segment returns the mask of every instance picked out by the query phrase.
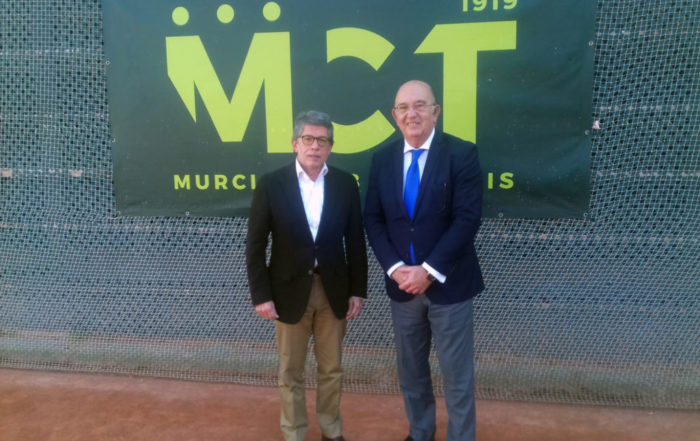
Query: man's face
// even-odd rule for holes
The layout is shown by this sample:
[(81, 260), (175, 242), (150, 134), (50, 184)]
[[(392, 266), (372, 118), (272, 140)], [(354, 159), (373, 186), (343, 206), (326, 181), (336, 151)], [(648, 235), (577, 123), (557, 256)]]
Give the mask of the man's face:
[[(327, 127), (311, 125), (305, 125), (300, 136), (291, 142), (297, 155), (298, 161), (306, 173), (310, 175), (317, 174), (322, 169), (324, 164), (329, 156), (332, 148), (332, 142), (327, 145), (323, 146), (323, 139), (329, 140)], [(322, 138), (322, 141), (319, 143), (318, 139), (313, 139), (310, 145), (306, 145), (306, 142), (301, 138), (308, 137)]]
[(419, 147), (427, 140), (435, 125), (440, 112), (440, 106), (435, 104), (435, 99), (429, 88), (424, 83), (416, 82), (408, 82), (401, 87), (397, 93), (395, 101), (395, 107), (391, 112), (398, 126), (404, 137), (412, 147)]

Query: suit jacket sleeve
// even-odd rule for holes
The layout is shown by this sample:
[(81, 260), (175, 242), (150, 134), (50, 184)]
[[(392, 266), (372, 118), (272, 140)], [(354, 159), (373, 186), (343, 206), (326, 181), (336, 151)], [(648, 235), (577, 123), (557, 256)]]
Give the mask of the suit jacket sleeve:
[(252, 303), (256, 305), (273, 300), (266, 260), (266, 252), (269, 234), (271, 230), (271, 215), (268, 201), (266, 180), (262, 179), (254, 192), (253, 199), (249, 215), (246, 245), (246, 261), (249, 285)]
[(402, 259), (392, 244), (388, 234), (387, 223), (382, 204), (380, 191), (379, 189), (382, 173), (386, 173), (386, 170), (382, 170), (382, 165), (386, 168), (386, 164), (383, 164), (378, 151), (373, 157), (370, 172), (365, 205), (365, 225), (368, 237), (378, 261), (385, 272), (393, 265), (398, 262), (402, 261)]

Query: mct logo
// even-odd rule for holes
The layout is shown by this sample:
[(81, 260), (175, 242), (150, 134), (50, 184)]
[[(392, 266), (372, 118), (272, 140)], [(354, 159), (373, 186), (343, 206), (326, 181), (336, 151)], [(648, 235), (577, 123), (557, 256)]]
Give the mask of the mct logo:
[[(195, 90), (198, 92), (222, 142), (231, 143), (242, 141), (261, 89), (264, 89), (267, 153), (288, 153), (292, 131), (292, 57), (290, 45), (290, 32), (255, 32), (252, 36), (232, 96), (228, 97), (222, 84), (234, 84), (233, 78), (220, 78), (199, 35), (174, 36), (166, 37), (167, 73), (193, 120), (197, 121)], [(474, 141), (476, 137), (477, 54), (481, 51), (515, 50), (516, 46), (516, 21), (492, 21), (463, 23), (435, 24), (412, 53), (419, 54), (443, 54), (443, 129), (456, 136)], [(343, 57), (351, 57), (361, 60), (378, 72), (395, 49), (394, 44), (378, 33), (358, 27), (336, 27), (325, 32), (326, 64)], [(364, 119), (352, 124), (334, 123), (335, 136), (338, 140), (333, 152), (349, 154), (365, 151), (379, 144), (394, 132), (394, 127), (378, 109)], [(262, 6), (262, 14), (268, 22), (277, 21), (283, 13), (278, 3), (271, 1)], [(179, 27), (186, 27), (191, 16), (185, 7), (179, 6), (172, 10), (172, 21)], [(218, 20), (224, 24), (231, 23), (236, 15), (233, 6), (223, 3), (216, 11)]]

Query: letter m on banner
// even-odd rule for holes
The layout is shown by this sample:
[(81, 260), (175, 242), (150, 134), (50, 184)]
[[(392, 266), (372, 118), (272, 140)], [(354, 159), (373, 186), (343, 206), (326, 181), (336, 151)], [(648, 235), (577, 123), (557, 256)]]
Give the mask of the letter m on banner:
[(264, 87), (267, 144), (269, 153), (289, 151), (290, 140), (292, 136), (292, 109), (290, 43), (288, 31), (277, 33), (258, 33), (254, 34), (237, 82), (232, 98), (228, 99), (217, 74), (199, 36), (166, 37), (167, 67), (169, 77), (194, 121), (197, 121), (195, 98), (196, 88), (210, 116), (222, 142), (240, 142), (243, 138), (261, 88)]

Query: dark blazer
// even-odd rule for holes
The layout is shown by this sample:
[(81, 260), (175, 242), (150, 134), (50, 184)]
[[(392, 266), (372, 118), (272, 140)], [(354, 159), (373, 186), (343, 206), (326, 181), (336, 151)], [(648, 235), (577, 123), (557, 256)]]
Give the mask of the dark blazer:
[[(362, 223), (360, 200), (356, 179), (351, 175), (331, 166), (325, 177), (324, 192), (324, 201), (317, 238), (313, 240), (305, 213), (294, 163), (263, 176), (255, 190), (250, 211), (246, 247), (246, 257), (249, 283), (252, 300), (255, 305), (273, 300), (281, 322), (293, 324), (301, 320), (310, 296), (314, 262), (318, 260), (318, 268), (325, 292), (336, 317), (344, 318), (348, 310), (348, 301), (351, 296), (366, 298), (367, 284), (367, 261), (365, 240)], [(270, 232), (272, 236), (270, 262), (266, 263), (266, 249)]]
[[(483, 189), (482, 176), (475, 145), (436, 130), (421, 179), (413, 219), (409, 218), (403, 202), (403, 138), (382, 147), (373, 156), (367, 192), (365, 211), (365, 224), (368, 237), (375, 254), (385, 272), (394, 264), (400, 261), (411, 264), (409, 246), (412, 241), (417, 264), (426, 263), (447, 277), (445, 283), (433, 282), (425, 293), (432, 301), (439, 304), (456, 303), (473, 297), (484, 289), (483, 280), (474, 245), (474, 240), (480, 223)], [(399, 289), (397, 283), (386, 275), (387, 294), (394, 300), (406, 301), (414, 297)]]

